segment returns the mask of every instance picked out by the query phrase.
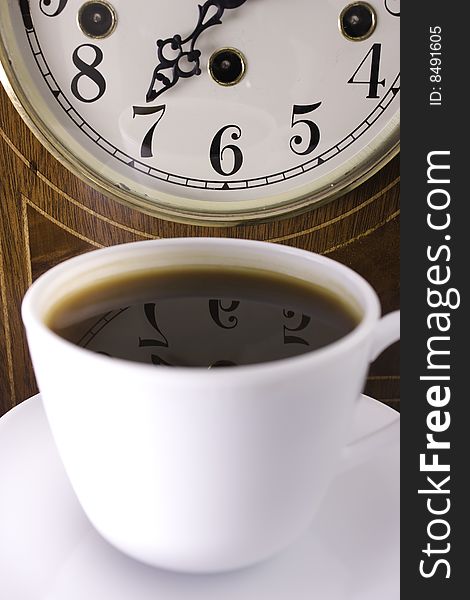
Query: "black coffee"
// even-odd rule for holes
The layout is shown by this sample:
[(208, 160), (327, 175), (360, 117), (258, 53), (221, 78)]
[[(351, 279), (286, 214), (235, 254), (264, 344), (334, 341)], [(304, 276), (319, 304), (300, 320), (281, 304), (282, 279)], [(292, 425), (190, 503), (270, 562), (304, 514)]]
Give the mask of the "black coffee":
[(201, 267), (183, 267), (128, 274), (97, 283), (65, 299), (47, 317), (48, 325), (61, 336), (78, 345), (109, 356), (158, 365), (178, 366), (217, 367), (259, 363), (302, 354), (329, 344), (349, 333), (357, 325), (359, 318), (349, 302), (319, 287), (295, 278), (267, 271), (241, 268)]

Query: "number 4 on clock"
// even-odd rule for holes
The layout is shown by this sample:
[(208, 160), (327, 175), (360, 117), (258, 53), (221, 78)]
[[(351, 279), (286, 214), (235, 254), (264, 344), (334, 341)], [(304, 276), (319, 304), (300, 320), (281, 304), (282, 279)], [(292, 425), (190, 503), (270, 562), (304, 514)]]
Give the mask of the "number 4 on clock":
[[(379, 98), (378, 91), (379, 86), (385, 86), (385, 79), (379, 80), (381, 52), (381, 43), (375, 43), (360, 64), (348, 82), (350, 84), (365, 84), (369, 85), (369, 90), (366, 98), (372, 98), (377, 99)], [(355, 76), (360, 76), (360, 71), (365, 71), (365, 65), (370, 56), (370, 70), (369, 79), (365, 81), (357, 81)]]

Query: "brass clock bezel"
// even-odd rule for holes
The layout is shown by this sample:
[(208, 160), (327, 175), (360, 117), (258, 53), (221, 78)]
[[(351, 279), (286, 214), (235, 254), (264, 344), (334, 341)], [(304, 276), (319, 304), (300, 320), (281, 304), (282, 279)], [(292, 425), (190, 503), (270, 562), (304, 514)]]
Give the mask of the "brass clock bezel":
[(362, 158), (364, 150), (347, 163), (348, 169), (341, 181), (326, 177), (326, 183), (319, 189), (311, 190), (297, 198), (271, 206), (238, 211), (230, 210), (224, 213), (205, 210), (195, 211), (188, 209), (170, 207), (129, 192), (116, 184), (113, 184), (86, 165), (55, 137), (37, 112), (24, 92), (14, 71), (1, 35), (0, 36), (0, 80), (14, 106), (26, 124), (47, 150), (66, 168), (74, 175), (99, 192), (130, 208), (163, 220), (198, 226), (229, 227), (240, 224), (267, 222), (288, 218), (312, 210), (341, 196), (360, 185), (384, 167), (400, 151), (399, 121), (399, 111), (374, 141), (374, 147), (368, 146), (369, 154), (366, 159)]

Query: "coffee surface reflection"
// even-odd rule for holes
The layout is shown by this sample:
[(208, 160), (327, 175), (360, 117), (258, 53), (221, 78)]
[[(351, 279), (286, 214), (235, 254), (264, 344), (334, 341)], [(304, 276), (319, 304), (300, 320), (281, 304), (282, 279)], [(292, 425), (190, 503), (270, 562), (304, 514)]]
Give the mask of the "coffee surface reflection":
[(259, 363), (293, 356), (317, 349), (336, 341), (354, 329), (359, 319), (346, 300), (300, 279), (267, 271), (230, 267), (182, 267), (141, 272), (97, 282), (54, 307), (48, 317), (48, 324), (59, 335), (80, 346), (113, 357), (158, 365), (216, 368)]

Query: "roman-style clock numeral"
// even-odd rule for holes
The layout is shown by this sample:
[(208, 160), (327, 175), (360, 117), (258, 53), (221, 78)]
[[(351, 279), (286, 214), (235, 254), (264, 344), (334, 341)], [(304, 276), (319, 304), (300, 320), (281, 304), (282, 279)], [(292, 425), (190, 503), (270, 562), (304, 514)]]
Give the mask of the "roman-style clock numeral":
[[(368, 95), (365, 97), (377, 99), (379, 98), (378, 91), (379, 86), (385, 87), (385, 79), (379, 80), (381, 52), (381, 44), (375, 42), (348, 82), (350, 84), (364, 84), (369, 85)], [(371, 63), (369, 79), (365, 81), (357, 81), (355, 79), (365, 64), (369, 57)]]
[(154, 156), (152, 148), (154, 134), (157, 126), (164, 115), (166, 110), (166, 104), (153, 107), (147, 107), (133, 106), (133, 119), (137, 115), (147, 115), (159, 113), (159, 115), (156, 121), (147, 132), (143, 140), (140, 153), (142, 158), (149, 158)]
[[(85, 103), (91, 103), (96, 101), (103, 96), (106, 90), (106, 82), (103, 76), (96, 68), (103, 61), (103, 51), (98, 47), (91, 44), (82, 44), (75, 49), (72, 56), (73, 63), (79, 70), (72, 80), (71, 85), (71, 90), (74, 96), (79, 100)], [(85, 77), (93, 81), (98, 88), (97, 95), (87, 98), (82, 95), (79, 90), (79, 82), (82, 77)], [(91, 63), (85, 62), (79, 55), (81, 48), (91, 48), (95, 54), (95, 57)]]
[(307, 155), (314, 151), (319, 144), (321, 135), (320, 130), (317, 124), (307, 119), (296, 119), (296, 115), (303, 115), (311, 113), (320, 107), (322, 103), (320, 102), (310, 105), (294, 105), (292, 113), (292, 119), (291, 126), (293, 127), (298, 124), (302, 123), (307, 125), (309, 129), (310, 137), (307, 148), (304, 150), (297, 150), (296, 146), (301, 146), (304, 140), (301, 135), (296, 135), (290, 139), (290, 146), (293, 152), (298, 155)]
[[(236, 125), (227, 125), (219, 130), (213, 140), (210, 149), (210, 162), (215, 171), (221, 175), (226, 176), (230, 176), (235, 174), (241, 169), (243, 162), (243, 155), (240, 148), (232, 144), (222, 147), (222, 138), (225, 132), (231, 129), (235, 129), (229, 136), (235, 141), (241, 138), (242, 132), (240, 128)], [(224, 171), (222, 164), (226, 151), (231, 151), (233, 156), (233, 168), (229, 171)]]

